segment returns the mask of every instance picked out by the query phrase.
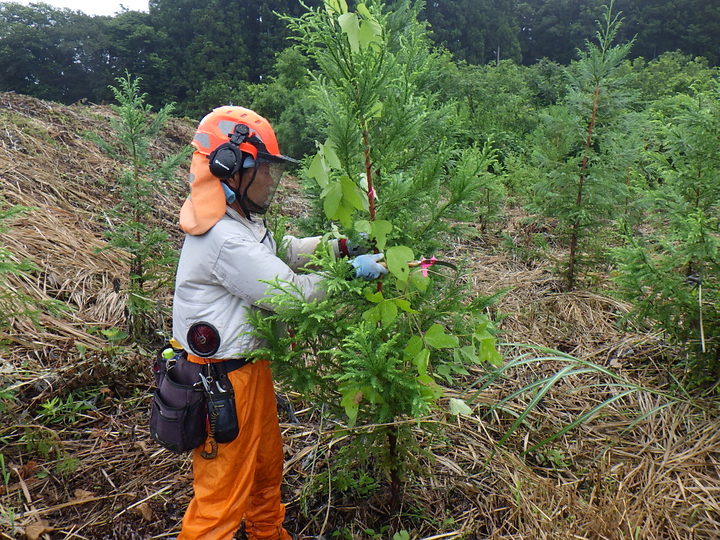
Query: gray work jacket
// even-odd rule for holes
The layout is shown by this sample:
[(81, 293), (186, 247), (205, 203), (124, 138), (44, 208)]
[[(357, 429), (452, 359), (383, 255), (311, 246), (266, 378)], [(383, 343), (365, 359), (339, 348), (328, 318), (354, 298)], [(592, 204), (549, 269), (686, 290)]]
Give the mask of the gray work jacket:
[(263, 346), (259, 339), (249, 334), (252, 329), (247, 317), (247, 310), (267, 310), (272, 308), (266, 302), (269, 285), (260, 280), (279, 279), (293, 284), (302, 292), (306, 300), (322, 299), (326, 293), (319, 285), (323, 278), (316, 274), (300, 274), (296, 273), (308, 260), (303, 254), (313, 253), (321, 237), (304, 238), (286, 237), (286, 262), (276, 256), (276, 244), (271, 234), (262, 223), (246, 219), (229, 207), (222, 219), (202, 236), (187, 235), (179, 259), (173, 305), (173, 336), (188, 352), (187, 332), (196, 321), (210, 323), (219, 331), (221, 343), (213, 358), (242, 357), (246, 352)]

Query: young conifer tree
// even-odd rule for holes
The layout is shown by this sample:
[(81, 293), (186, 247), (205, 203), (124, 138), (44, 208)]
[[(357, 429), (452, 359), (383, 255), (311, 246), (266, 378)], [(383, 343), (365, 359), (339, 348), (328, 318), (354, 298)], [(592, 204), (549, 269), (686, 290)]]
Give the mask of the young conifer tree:
[(649, 319), (657, 323), (674, 342), (687, 345), (689, 353), (688, 371), (691, 384), (715, 383), (720, 367), (720, 319), (716, 308), (720, 291), (717, 280), (720, 275), (720, 240), (717, 235), (720, 225), (720, 84), (716, 80), (714, 89), (692, 95), (680, 94), (656, 103), (650, 112), (658, 135), (657, 147), (649, 154), (658, 182), (645, 196), (649, 210), (645, 224), (646, 233), (628, 238), (628, 245), (616, 251), (621, 270), (616, 277), (621, 296), (634, 302), (633, 316), (639, 320)]
[(545, 175), (532, 186), (530, 210), (540, 215), (558, 220), (558, 230), (567, 242), (569, 253), (564, 273), (568, 290), (574, 289), (581, 267), (592, 264), (607, 251), (606, 233), (617, 218), (623, 215), (627, 200), (627, 170), (635, 163), (638, 154), (636, 144), (631, 136), (636, 119), (631, 107), (632, 96), (619, 69), (632, 46), (632, 42), (613, 46), (621, 21), (618, 15), (612, 15), (614, 1), (610, 1), (602, 21), (598, 21), (597, 43), (586, 41), (585, 50), (579, 51), (580, 59), (565, 70), (569, 83), (569, 93), (558, 106), (551, 107), (536, 135), (535, 164)]
[[(400, 501), (400, 483), (410, 464), (418, 464), (418, 449), (406, 420), (419, 420), (440, 404), (444, 385), (453, 385), (453, 375), (466, 372), (465, 365), (501, 361), (483, 309), (488, 299), (470, 300), (469, 280), (447, 267), (409, 265), (445, 243), (449, 217), (469, 217), (490, 178), (491, 149), (453, 148), (453, 106), (432, 90), (437, 56), (430, 51), (424, 28), (417, 20), (417, 8), (404, 1), (394, 2), (391, 10), (380, 0), (358, 5), (351, 12), (344, 0), (326, 0), (321, 7), (288, 22), (299, 37), (300, 48), (319, 65), (315, 94), (327, 123), (327, 137), (306, 171), (315, 182), (322, 202), (323, 222), (332, 224), (337, 232), (358, 240), (367, 234), (367, 247), (384, 253), (390, 275), (375, 283), (350, 278), (354, 270), (346, 259), (334, 260), (330, 252), (321, 252), (315, 262), (323, 273), (329, 294), (323, 301), (308, 304), (285, 283), (273, 283), (279, 294), (272, 298), (278, 309), (270, 316), (259, 314), (254, 323), (270, 349), (256, 354), (272, 358), (274, 372), (282, 382), (325, 411), (350, 444), (340, 445), (332, 460), (332, 488), (348, 489), (384, 471), (389, 479), (394, 505)], [(449, 400), (450, 414), (470, 410), (460, 400)], [(293, 332), (277, 334), (278, 322), (289, 327)]]
[(128, 331), (134, 339), (149, 338), (153, 330), (153, 322), (161, 316), (154, 294), (172, 281), (177, 260), (177, 253), (163, 227), (152, 222), (152, 216), (156, 214), (155, 206), (156, 196), (164, 190), (167, 182), (172, 180), (175, 171), (188, 154), (188, 150), (167, 157), (158, 165), (151, 156), (151, 147), (163, 128), (173, 108), (172, 104), (165, 105), (156, 113), (151, 112), (152, 107), (145, 102), (146, 94), (140, 93), (139, 86), (140, 79), (133, 79), (129, 73), (125, 78), (117, 78), (118, 86), (111, 89), (118, 104), (111, 106), (119, 117), (111, 121), (116, 140), (106, 141), (91, 134), (91, 138), (106, 152), (124, 165), (117, 182), (120, 201), (111, 211), (112, 227), (106, 233), (110, 246), (118, 251), (129, 267), (127, 286)]

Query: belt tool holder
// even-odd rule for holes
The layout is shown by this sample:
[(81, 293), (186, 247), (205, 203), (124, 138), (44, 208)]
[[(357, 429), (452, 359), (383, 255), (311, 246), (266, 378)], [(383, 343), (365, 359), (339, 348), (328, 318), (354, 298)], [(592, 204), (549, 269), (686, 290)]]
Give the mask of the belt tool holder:
[(208, 460), (216, 458), (218, 451), (218, 443), (229, 443), (237, 438), (239, 431), (233, 388), (228, 379), (223, 363), (206, 363), (206, 374), (200, 373), (200, 377), (206, 397), (208, 421), (208, 441), (211, 447), (211, 451), (201, 450), (201, 457)]

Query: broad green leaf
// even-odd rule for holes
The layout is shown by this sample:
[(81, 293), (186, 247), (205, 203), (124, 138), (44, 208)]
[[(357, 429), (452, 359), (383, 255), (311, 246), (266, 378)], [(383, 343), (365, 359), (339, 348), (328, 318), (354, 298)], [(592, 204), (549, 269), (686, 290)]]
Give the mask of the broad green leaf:
[(393, 300), (398, 307), (404, 311), (410, 313), (418, 313), (418, 311), (413, 309), (409, 301), (403, 299), (397, 298)]
[(356, 7), (357, 11), (366, 19), (375, 20), (367, 7), (364, 3), (359, 3)]
[(371, 386), (367, 385), (361, 388), (362, 393), (364, 398), (368, 400), (371, 404), (375, 405), (376, 404), (381, 404), (385, 402), (381, 394), (376, 391), (376, 389)]
[(344, 199), (342, 191), (343, 187), (341, 182), (331, 182), (325, 188), (321, 194), (323, 199), (324, 211), (329, 220), (340, 220), (343, 226), (349, 228), (352, 224), (352, 218), (355, 213), (355, 208)]
[(323, 154), (326, 161), (330, 168), (341, 169), (342, 167), (341, 163), (337, 155), (334, 144), (330, 142), (326, 142), (322, 147)]
[(360, 48), (359, 32), (360, 26), (358, 17), (356, 13), (344, 13), (338, 17), (338, 21), (343, 31), (346, 35), (352, 51), (355, 53), (359, 52)]
[(332, 12), (337, 13), (347, 13), (348, 9), (347, 5), (346, 0), (325, 0), (325, 6), (328, 13), (332, 14)]
[(332, 0), (325, 0), (324, 4), (325, 10), (328, 15), (333, 26), (334, 28), (334, 17), (338, 12), (339, 14), (339, 10), (334, 9), (333, 4), (337, 4)]
[(366, 48), (373, 43), (380, 43), (382, 30), (379, 24), (373, 20), (366, 19), (361, 22), (358, 34), (359, 44), (362, 48)]
[(474, 332), (474, 338), (478, 340), (493, 339), (493, 335), (489, 332), (486, 330), (477, 331), (479, 330), (477, 328)]
[(362, 47), (367, 47), (369, 44), (374, 42), (379, 43), (381, 42), (382, 29), (375, 18), (371, 14), (366, 5), (361, 3), (357, 5), (356, 10), (362, 15), (363, 19), (360, 25), (360, 43)]
[(364, 209), (363, 199), (357, 186), (346, 174), (340, 178), (342, 186), (343, 197), (348, 204), (357, 209), (360, 210)]
[[(356, 182), (366, 193), (369, 189), (368, 182), (368, 179), (366, 173), (358, 173)], [(376, 202), (379, 198), (377, 192), (374, 193), (375, 198)]]
[(325, 166), (325, 161), (320, 153), (317, 153), (314, 157), (308, 171), (308, 176), (315, 179), (318, 184), (321, 188), (325, 188), (328, 183), (328, 172)]
[(394, 322), (397, 317), (398, 309), (395, 303), (391, 301), (385, 301), (379, 304), (382, 325), (385, 327), (389, 327)]
[(417, 376), (416, 379), (422, 386), (423, 390), (422, 391), (423, 395), (431, 399), (436, 399), (442, 396), (442, 390), (432, 378), (430, 375), (426, 374)]
[(378, 250), (384, 250), (387, 241), (387, 237), (392, 230), (393, 226), (391, 222), (386, 220), (376, 220), (371, 223), (368, 233), (371, 237), (375, 239)]
[(423, 348), (423, 342), (421, 336), (414, 335), (410, 337), (404, 350), (407, 354), (413, 357), (417, 355)]
[(447, 365), (447, 364), (443, 364), (436, 367), (435, 370), (438, 374), (445, 378), (445, 379), (448, 383), (452, 383), (451, 370), (450, 366)]
[(412, 272), (411, 275), (410, 281), (418, 290), (422, 291), (426, 291), (428, 287), (430, 282), (430, 278), (422, 275), (422, 272)]
[(364, 232), (368, 234), (370, 238), (375, 240), (375, 243), (378, 249), (382, 251), (386, 245), (387, 237), (392, 230), (393, 226), (392, 223), (386, 220), (376, 220), (371, 222), (367, 220), (358, 220), (355, 224), (355, 229), (359, 232)]
[(325, 186), (325, 188), (321, 191), (320, 196), (320, 198), (323, 199), (327, 196), (330, 191), (337, 188), (335, 187), (338, 182), (332, 182)]
[(370, 287), (366, 287), (363, 291), (365, 298), (369, 301), (374, 303), (378, 303), (382, 302), (384, 298), (382, 292), (374, 290)]
[(352, 225), (352, 219), (355, 214), (355, 210), (353, 206), (349, 204), (343, 199), (333, 219), (338, 219), (345, 228), (350, 228)]
[(101, 330), (101, 332), (109, 342), (117, 342), (122, 341), (127, 338), (129, 334), (119, 329), (115, 328), (107, 329)]
[(424, 339), (427, 344), (435, 348), (441, 349), (442, 348), (450, 348), (457, 347), (458, 343), (458, 340), (456, 336), (445, 333), (444, 328), (439, 324), (434, 324), (425, 332)]
[(495, 366), (501, 366), (503, 362), (503, 357), (497, 350), (495, 346), (496, 341), (493, 337), (489, 339), (485, 339), (481, 341), (478, 353), (478, 360), (488, 362)]
[(476, 316), (478, 321), (477, 325), (475, 329), (475, 333), (479, 333), (486, 330), (490, 322), (489, 317), (482, 313)]
[(365, 321), (371, 324), (376, 324), (380, 321), (381, 317), (381, 313), (379, 307), (380, 306), (375, 306), (363, 312), (362, 317)]
[(372, 229), (372, 225), (370, 221), (366, 220), (357, 220), (354, 225), (355, 229), (359, 232), (363, 232), (367, 234), (373, 238)]
[(408, 266), (408, 262), (413, 261), (414, 257), (413, 251), (408, 246), (395, 246), (386, 250), (385, 257), (387, 261), (389, 272), (399, 280), (405, 282), (407, 281), (410, 275), (410, 271)]
[(449, 402), (451, 414), (456, 415), (461, 414), (468, 415), (472, 414), (472, 410), (463, 400), (455, 398), (450, 398)]
[(489, 318), (485, 315), (481, 315), (479, 318), (479, 321), (474, 330), (474, 335), (475, 339), (483, 340), (484, 339), (493, 338), (493, 336), (489, 330), (491, 326)]
[(383, 103), (379, 101), (373, 105), (373, 106), (369, 113), (369, 117), (373, 118), (377, 118), (382, 116), (383, 108)]
[(421, 376), (426, 374), (429, 365), (430, 353), (429, 349), (424, 348), (418, 353), (414, 356), (413, 363), (416, 365), (418, 373)]
[(465, 375), (469, 375), (469, 373), (465, 367), (461, 364), (457, 363), (451, 365), (451, 368), (454, 373), (459, 374)]
[(356, 421), (359, 410), (359, 404), (362, 400), (363, 394), (357, 387), (349, 387), (341, 391), (342, 395), (340, 404), (343, 406), (348, 417), (348, 424), (351, 428)]
[(464, 356), (466, 360), (476, 364), (480, 362), (474, 346), (472, 345), (468, 345), (459, 349), (460, 353)]
[(325, 214), (330, 219), (337, 219), (336, 215), (340, 206), (342, 198), (342, 187), (339, 182), (335, 182), (327, 185), (322, 195), (320, 196), (324, 198), (323, 203)]

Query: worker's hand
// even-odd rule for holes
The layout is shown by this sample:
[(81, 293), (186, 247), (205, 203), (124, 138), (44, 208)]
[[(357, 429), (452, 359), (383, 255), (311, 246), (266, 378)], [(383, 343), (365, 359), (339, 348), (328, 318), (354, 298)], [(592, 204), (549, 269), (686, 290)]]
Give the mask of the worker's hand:
[(369, 248), (367, 247), (368, 241), (368, 237), (367, 233), (360, 233), (361, 241), (353, 241), (345, 238), (339, 239), (339, 249), (342, 254), (347, 257), (354, 257), (368, 253)]
[(387, 274), (389, 270), (377, 262), (378, 261), (383, 258), (383, 253), (375, 253), (371, 254), (364, 254), (356, 257), (350, 261), (355, 270), (355, 277), (367, 280), (374, 280), (383, 275)]

